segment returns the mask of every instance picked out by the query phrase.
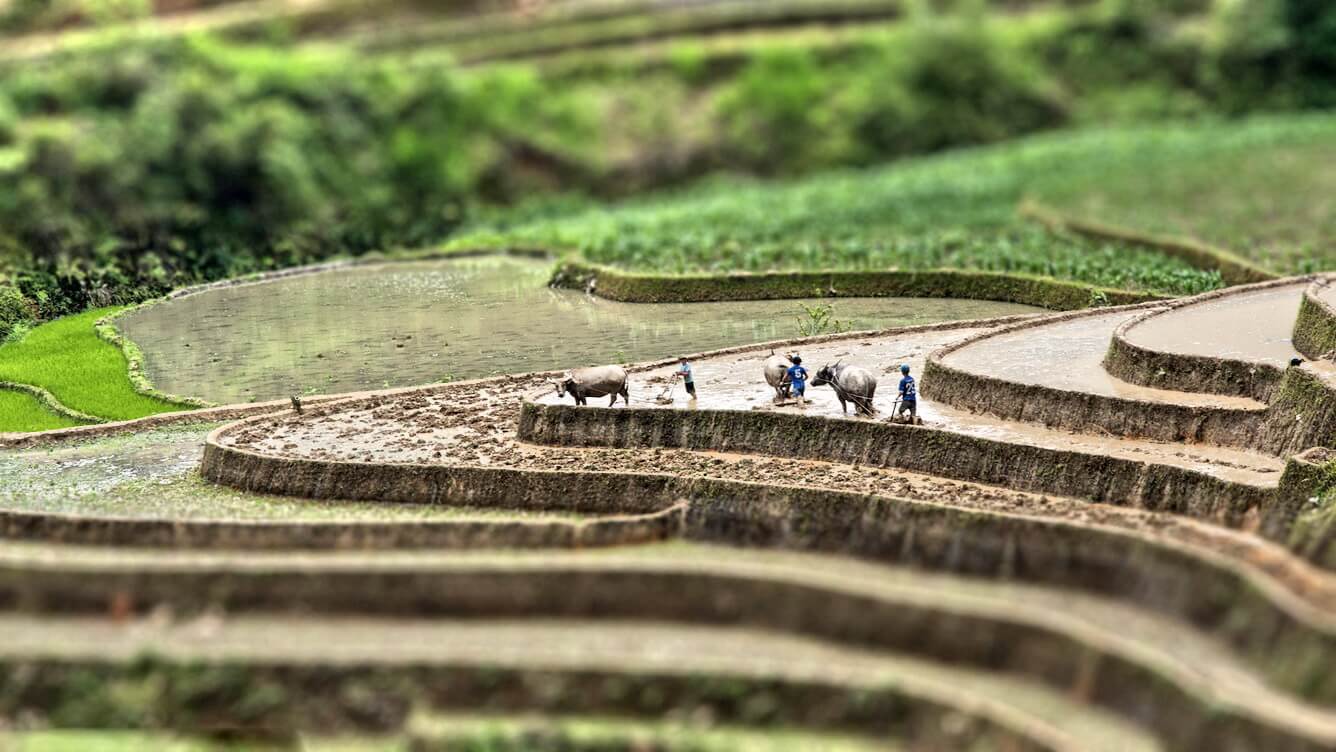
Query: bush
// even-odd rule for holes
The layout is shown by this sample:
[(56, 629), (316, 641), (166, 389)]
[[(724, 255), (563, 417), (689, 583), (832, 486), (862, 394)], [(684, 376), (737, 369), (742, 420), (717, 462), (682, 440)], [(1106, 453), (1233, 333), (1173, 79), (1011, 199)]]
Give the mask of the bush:
[[(875, 155), (893, 155), (933, 151), (953, 146), (987, 143), (1060, 125), (1067, 119), (1053, 86), (1036, 70), (1003, 45), (1002, 41), (978, 23), (953, 21), (931, 22), (921, 23), (908, 48), (892, 50), (900, 62), (888, 60), (869, 66), (862, 88), (872, 94), (867, 111), (860, 113), (858, 130), (861, 142), (867, 144)], [(901, 68), (895, 80), (887, 82), (884, 70)]]
[(4, 341), (18, 328), (32, 323), (34, 319), (32, 307), (15, 286), (0, 283), (0, 342)]

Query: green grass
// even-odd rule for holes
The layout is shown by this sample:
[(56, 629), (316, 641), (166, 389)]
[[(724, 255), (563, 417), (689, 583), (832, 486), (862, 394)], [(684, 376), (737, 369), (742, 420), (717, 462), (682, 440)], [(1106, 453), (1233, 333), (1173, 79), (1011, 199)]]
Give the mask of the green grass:
[(1303, 273), (1336, 269), (1336, 204), (1330, 197), (1336, 194), (1336, 137), (1325, 131), (1309, 138), (1266, 144), (1205, 143), (1196, 148), (1169, 150), (1149, 149), (1132, 155), (1096, 183), (1049, 190), (1044, 202), (1074, 215), (1155, 233), (1193, 237), (1231, 249), (1265, 267), (1280, 273)]
[(38, 399), (27, 393), (0, 388), (0, 432), (24, 432), (48, 430), (76, 426), (82, 423), (57, 414), (45, 408)]
[(532, 717), (498, 717), (458, 715), (425, 718), (414, 722), (410, 736), (430, 749), (456, 750), (463, 752), (572, 752), (580, 750), (653, 750), (684, 752), (800, 752), (819, 749), (829, 752), (891, 752), (903, 746), (893, 739), (872, 740), (843, 734), (821, 734), (781, 727), (758, 729), (736, 726), (698, 726), (674, 721), (644, 722), (606, 718), (575, 718), (543, 719)]
[[(143, 396), (135, 391), (128, 377), (126, 360), (118, 348), (100, 339), (93, 329), (96, 321), (118, 309), (103, 308), (55, 320), (35, 327), (20, 339), (0, 346), (0, 380), (34, 385), (48, 390), (62, 404), (74, 410), (108, 420), (126, 420), (183, 409), (178, 405)], [(22, 427), (23, 413), (17, 410), (11, 414), (0, 410), (0, 431), (34, 429)]]
[[(1112, 196), (1207, 239), (1235, 240), (1224, 244), (1261, 261), (1276, 260), (1263, 249), (1283, 246), (1241, 242), (1246, 237), (1292, 239), (1294, 251), (1280, 270), (1336, 269), (1336, 248), (1331, 244), (1336, 212), (1329, 198), (1336, 171), (1316, 169), (1336, 153), (1336, 117), (1329, 115), (1275, 116), (1232, 122), (1105, 129), (1056, 134), (900, 162), (874, 169), (837, 171), (785, 182), (763, 183), (729, 179), (613, 205), (542, 215), (541, 209), (499, 215), (474, 226), (450, 243), (450, 247), (521, 245), (576, 250), (592, 261), (639, 271), (667, 272), (845, 268), (957, 268), (1035, 274), (1106, 286), (1168, 294), (1190, 294), (1220, 286), (1218, 277), (1146, 248), (1056, 236), (1017, 218), (1016, 207), (1024, 198), (1037, 197), (1065, 208), (1094, 196)], [(1129, 213), (1106, 215), (1096, 217), (1117, 222)], [(1188, 182), (1172, 187), (1174, 174)]]
[[(1111, 129), (1044, 136), (1000, 145), (904, 161), (876, 169), (834, 172), (773, 184), (730, 179), (613, 205), (543, 216), (540, 210), (493, 217), (463, 233), (450, 246), (520, 245), (577, 250), (591, 261), (642, 271), (666, 272), (842, 268), (958, 268), (1035, 274), (1113, 287), (1169, 294), (1191, 294), (1219, 286), (1219, 278), (1148, 249), (1055, 236), (1017, 218), (1015, 210), (1021, 199), (1037, 195), (1044, 198), (1104, 190), (1133, 195), (1164, 164), (1196, 163), (1218, 174), (1229, 172), (1239, 154), (1271, 154), (1281, 149), (1318, 151), (1336, 148), (1336, 118), (1329, 116), (1290, 116), (1228, 123)], [(1290, 195), (1281, 180), (1249, 179), (1249, 172), (1233, 186), (1236, 195), (1265, 195), (1285, 201), (1293, 212), (1330, 213), (1329, 191)], [(1196, 217), (1198, 194), (1164, 192), (1153, 202), (1163, 216)], [(1336, 269), (1336, 259), (1318, 256), (1320, 266)], [(1228, 200), (1216, 203), (1228, 215)]]

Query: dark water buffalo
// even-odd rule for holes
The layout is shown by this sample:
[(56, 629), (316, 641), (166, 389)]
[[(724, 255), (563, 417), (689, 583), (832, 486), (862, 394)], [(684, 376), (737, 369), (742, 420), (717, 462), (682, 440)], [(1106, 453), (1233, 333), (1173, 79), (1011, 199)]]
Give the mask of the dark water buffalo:
[(788, 396), (788, 386), (786, 382), (786, 376), (790, 363), (787, 357), (778, 355), (772, 351), (764, 364), (764, 376), (768, 385), (775, 389), (776, 395), (776, 401), (781, 401)]
[(577, 405), (586, 405), (589, 397), (611, 396), (609, 407), (615, 405), (618, 395), (622, 397), (625, 404), (629, 405), (628, 377), (626, 371), (620, 366), (610, 365), (575, 369), (566, 373), (559, 379), (554, 381), (558, 395), (563, 398), (568, 392), (573, 396)]
[(813, 387), (829, 384), (835, 391), (840, 401), (843, 411), (847, 414), (847, 403), (852, 401), (858, 414), (870, 416), (874, 414), (873, 400), (877, 385), (877, 378), (869, 371), (860, 367), (837, 362), (833, 365), (826, 365), (819, 370), (812, 382)]

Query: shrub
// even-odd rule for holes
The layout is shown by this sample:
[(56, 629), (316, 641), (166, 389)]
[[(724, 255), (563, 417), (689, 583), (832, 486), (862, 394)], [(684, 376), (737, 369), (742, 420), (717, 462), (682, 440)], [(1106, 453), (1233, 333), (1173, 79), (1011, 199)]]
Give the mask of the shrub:
[(0, 283), (0, 342), (5, 341), (17, 328), (31, 324), (34, 318), (31, 306), (18, 289), (10, 285)]

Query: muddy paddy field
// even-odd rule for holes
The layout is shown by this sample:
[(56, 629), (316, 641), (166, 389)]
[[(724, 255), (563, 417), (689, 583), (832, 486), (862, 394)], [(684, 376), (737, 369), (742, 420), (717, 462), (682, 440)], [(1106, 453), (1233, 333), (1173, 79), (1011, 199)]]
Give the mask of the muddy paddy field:
[[(285, 398), (292, 394), (350, 392), (614, 362), (633, 362), (797, 336), (805, 307), (831, 302), (818, 299), (681, 304), (626, 304), (547, 286), (552, 263), (524, 257), (486, 256), (478, 258), (393, 264), (336, 271), (213, 290), (152, 306), (119, 319), (118, 325), (145, 353), (150, 381), (168, 393), (199, 397), (218, 404)], [(841, 329), (858, 330), (1032, 313), (1039, 308), (991, 301), (931, 299), (857, 298), (834, 301), (833, 311)]]
[[(865, 331), (797, 337), (793, 301), (637, 306), (542, 287), (529, 260), (473, 259), (352, 269), (202, 292), (141, 309), (119, 322), (142, 349), (155, 386), (239, 405), (243, 420), (182, 415), (145, 426), (96, 426), (18, 440), (0, 452), (0, 594), (16, 608), (0, 619), (10, 673), (3, 702), (41, 724), (146, 695), (157, 722), (131, 718), (129, 726), (165, 728), (201, 712), (231, 733), (269, 735), (317, 723), (336, 736), (407, 733), (424, 745), (486, 717), (504, 734), (531, 734), (538, 713), (547, 733), (635, 738), (674, 723), (674, 735), (790, 749), (826, 734), (853, 749), (1328, 749), (1336, 747), (1336, 581), (1321, 551), (1322, 445), (1331, 434), (1329, 368), (1295, 349), (1330, 310), (1322, 280), (1286, 280), (1180, 300), (1057, 314), (1006, 304), (937, 300), (835, 300), (837, 312)], [(880, 379), (870, 418), (843, 412), (831, 387), (809, 387), (807, 402), (777, 401), (761, 370), (771, 352), (799, 352), (813, 371), (836, 361), (865, 366)], [(577, 406), (554, 390), (552, 368), (627, 361), (630, 404)], [(892, 420), (901, 363), (920, 379), (920, 426)], [(299, 394), (307, 381), (363, 392), (250, 407), (248, 400)], [(699, 398), (673, 388), (676, 353), (714, 349), (691, 357)], [(1173, 361), (1199, 381), (1166, 383), (1156, 373)], [(261, 291), (292, 303), (259, 311), (242, 304)], [(444, 362), (454, 380), (425, 387), (364, 390), (433, 380)]]

